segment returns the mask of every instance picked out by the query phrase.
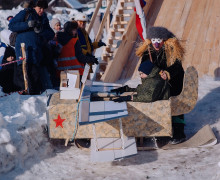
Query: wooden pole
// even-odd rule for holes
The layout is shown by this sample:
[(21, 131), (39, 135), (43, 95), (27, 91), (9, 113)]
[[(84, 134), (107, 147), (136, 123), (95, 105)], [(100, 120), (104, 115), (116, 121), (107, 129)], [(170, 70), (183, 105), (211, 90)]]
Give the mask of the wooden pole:
[(25, 43), (21, 43), (21, 46), (22, 56), (24, 59), (22, 63), (22, 68), (24, 79), (25, 90), (27, 94), (28, 93), (29, 95), (29, 90), (28, 87), (29, 89), (28, 84), (28, 80), (27, 69), (26, 65), (27, 67), (26, 54), (25, 47)]
[(94, 12), (89, 25), (87, 29), (85, 30), (89, 33), (87, 34), (90, 34), (92, 28), (95, 21), (95, 19), (97, 16), (99, 10), (102, 4), (102, 0), (99, 0), (96, 6), (96, 8)]
[(107, 17), (108, 16), (110, 12), (110, 8), (112, 4), (112, 0), (109, 0), (109, 2), (104, 15), (101, 23), (97, 34), (95, 40), (95, 41), (99, 41), (101, 36), (101, 34), (103, 31), (103, 29), (105, 25)]
[[(106, 32), (108, 32), (110, 27), (110, 15), (109, 13), (107, 17), (106, 28)], [(107, 5), (109, 1), (110, 0), (107, 0)]]

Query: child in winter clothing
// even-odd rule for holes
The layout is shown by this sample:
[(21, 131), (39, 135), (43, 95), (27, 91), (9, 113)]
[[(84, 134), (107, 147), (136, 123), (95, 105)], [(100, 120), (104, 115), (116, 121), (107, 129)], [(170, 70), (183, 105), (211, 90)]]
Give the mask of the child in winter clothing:
[(83, 75), (84, 67), (86, 63), (98, 64), (98, 62), (97, 58), (93, 57), (89, 57), (85, 56), (82, 52), (81, 45), (77, 37), (77, 29), (78, 25), (76, 21), (72, 22), (66, 22), (64, 25), (64, 32), (58, 32), (57, 35), (57, 41), (63, 46), (61, 50), (61, 52), (58, 58), (57, 59), (57, 66), (58, 64), (57, 70), (57, 74), (59, 78), (59, 76), (61, 71), (66, 70), (79, 70), (80, 75)]
[[(170, 96), (176, 96), (180, 94), (183, 86), (184, 70), (182, 66), (182, 62), (184, 54), (184, 49), (181, 45), (179, 41), (172, 32), (163, 27), (151, 27), (146, 35), (148, 36), (144, 43), (140, 45), (136, 52), (136, 56), (142, 57), (142, 63), (150, 59), (154, 64), (162, 70), (161, 76), (164, 80), (168, 80), (171, 87), (170, 90)], [(182, 142), (185, 140), (184, 127), (184, 118), (183, 114), (178, 116), (173, 116), (172, 119), (173, 133), (173, 137), (170, 143), (173, 144), (177, 144)]]
[[(0, 87), (1, 85), (3, 89), (2, 89), (4, 93), (8, 93), (13, 92), (17, 90), (13, 82), (14, 72), (14, 62), (13, 64), (9, 64), (5, 66), (3, 66), (1, 70), (0, 71)], [(2, 64), (4, 65), (4, 64), (15, 60), (15, 51), (11, 46), (7, 46), (5, 50), (4, 57), (3, 55)]]
[(61, 24), (59, 19), (55, 18), (51, 20), (50, 25), (51, 27), (54, 31), (56, 33), (60, 31), (61, 31)]
[(156, 66), (149, 60), (142, 63), (141, 64), (138, 70), (142, 81), (142, 84), (138, 85), (137, 88), (131, 88), (126, 85), (127, 86), (119, 87), (121, 88), (111, 90), (111, 92), (116, 92), (117, 94), (121, 94), (125, 92), (137, 92), (137, 94), (130, 96), (122, 96), (114, 100), (116, 102), (130, 101), (137, 102), (147, 102), (145, 103), (153, 102), (159, 100), (166, 100), (170, 97), (169, 92), (170, 92), (170, 88), (167, 81), (162, 79), (160, 75), (161, 70)]

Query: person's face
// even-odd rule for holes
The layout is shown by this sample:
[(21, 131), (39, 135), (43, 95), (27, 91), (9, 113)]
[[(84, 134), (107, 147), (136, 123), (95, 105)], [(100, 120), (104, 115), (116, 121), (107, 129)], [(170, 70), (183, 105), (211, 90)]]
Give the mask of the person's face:
[(56, 31), (60, 31), (61, 29), (61, 24), (59, 22), (55, 24), (54, 28)]
[(73, 29), (75, 30), (72, 30), (72, 34), (74, 38), (75, 37), (77, 36), (77, 29)]
[(34, 6), (34, 8), (36, 12), (39, 16), (42, 16), (44, 12), (44, 8), (36, 6), (35, 8)]
[(14, 60), (14, 58), (15, 57), (11, 56), (6, 59), (9, 63), (10, 62)]
[(148, 75), (140, 71), (139, 70), (139, 74), (140, 78), (144, 79), (144, 77), (145, 79)]
[(154, 48), (154, 49), (158, 51), (158, 49), (159, 51), (162, 46), (163, 46), (164, 42), (162, 39), (158, 38), (152, 38), (151, 41)]
[(9, 21), (14, 17), (9, 17), (8, 20)]
[(86, 28), (86, 21), (77, 21), (78, 25), (79, 28), (84, 29)]

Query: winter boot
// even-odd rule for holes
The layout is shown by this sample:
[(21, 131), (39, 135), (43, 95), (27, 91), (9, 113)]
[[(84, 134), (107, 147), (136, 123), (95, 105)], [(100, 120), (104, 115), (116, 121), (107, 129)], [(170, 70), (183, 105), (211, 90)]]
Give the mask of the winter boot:
[(186, 138), (184, 131), (184, 126), (186, 126), (182, 123), (173, 123), (172, 128), (173, 126), (173, 136), (170, 141), (169, 143), (172, 144), (178, 144), (184, 142)]

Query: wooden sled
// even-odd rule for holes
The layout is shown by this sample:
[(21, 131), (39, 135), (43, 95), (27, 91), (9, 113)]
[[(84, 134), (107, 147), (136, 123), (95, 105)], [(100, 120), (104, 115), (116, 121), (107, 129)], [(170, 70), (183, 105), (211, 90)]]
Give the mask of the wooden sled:
[[(123, 132), (125, 136), (140, 137), (153, 137), (172, 136), (171, 120), (171, 116), (183, 114), (190, 112), (195, 106), (198, 96), (198, 73), (194, 67), (188, 67), (185, 73), (183, 88), (182, 92), (179, 96), (173, 97), (168, 100), (157, 101), (152, 103), (128, 102), (127, 104), (129, 116), (121, 118), (122, 120)], [(75, 100), (60, 100), (59, 93), (54, 93), (51, 97), (48, 102), (48, 110), (47, 114), (48, 120), (49, 136), (50, 138), (61, 139), (66, 139), (66, 143), (70, 139), (74, 138), (78, 139), (85, 138), (92, 138), (94, 137), (92, 125), (91, 124), (87, 125), (78, 126), (77, 118), (78, 116), (78, 112), (77, 108), (78, 104)], [(120, 137), (120, 129), (118, 119), (97, 123), (95, 126), (97, 138), (102, 137), (111, 138), (115, 138)], [(56, 122), (61, 119), (62, 123), (60, 124)]]

